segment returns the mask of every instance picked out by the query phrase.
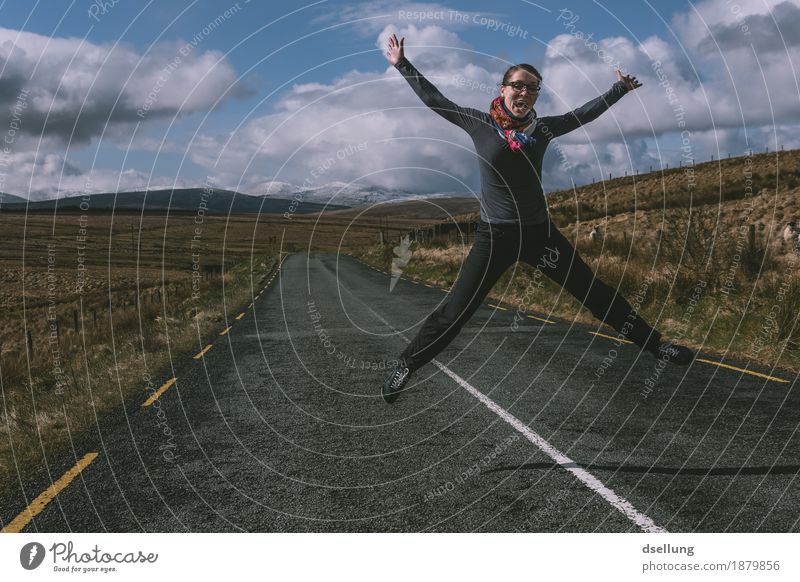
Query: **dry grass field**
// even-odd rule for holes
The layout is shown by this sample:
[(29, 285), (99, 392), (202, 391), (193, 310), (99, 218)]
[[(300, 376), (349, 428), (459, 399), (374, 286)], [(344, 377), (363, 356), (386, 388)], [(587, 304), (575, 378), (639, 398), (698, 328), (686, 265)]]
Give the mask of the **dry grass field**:
[(2, 267), (0, 375), (3, 395), (0, 411), (0, 489), (42, 462), (43, 455), (58, 454), (102, 415), (120, 409), (128, 399), (144, 400), (147, 378), (162, 378), (171, 358), (196, 350), (200, 342), (251, 300), (253, 289), (259, 289), (280, 256), (274, 235), (258, 225), (255, 216), (225, 218), (192, 214), (50, 213), (30, 214), (0, 212), (0, 226), (5, 238), (0, 254)]
[(353, 250), (379, 242), (381, 230), (387, 238), (393, 240), (412, 229), (429, 225), (441, 221), (451, 221), (455, 218), (475, 211), (479, 208), (477, 198), (443, 198), (426, 201), (415, 201), (384, 203), (366, 207), (332, 211), (321, 214), (294, 215), (289, 219), (281, 215), (264, 215), (259, 218), (260, 227), (279, 234), (285, 245), (300, 252), (310, 248), (321, 251), (349, 253)]

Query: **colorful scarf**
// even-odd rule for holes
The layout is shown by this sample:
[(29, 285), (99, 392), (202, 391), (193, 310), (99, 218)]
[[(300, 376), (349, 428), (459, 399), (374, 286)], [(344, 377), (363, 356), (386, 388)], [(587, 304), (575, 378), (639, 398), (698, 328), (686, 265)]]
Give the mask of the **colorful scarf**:
[(499, 96), (492, 101), (490, 108), (490, 114), (499, 133), (508, 143), (511, 149), (515, 151), (519, 151), (524, 147), (535, 142), (535, 138), (523, 132), (525, 129), (532, 124), (536, 116), (535, 112), (532, 108), (525, 116), (521, 117), (514, 116), (506, 107), (501, 96)]

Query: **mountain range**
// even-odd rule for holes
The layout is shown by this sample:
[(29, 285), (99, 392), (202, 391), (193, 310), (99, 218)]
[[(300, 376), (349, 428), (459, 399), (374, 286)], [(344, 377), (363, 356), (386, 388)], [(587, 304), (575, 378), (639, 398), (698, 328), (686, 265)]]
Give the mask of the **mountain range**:
[(107, 211), (113, 209), (119, 211), (173, 211), (196, 212), (203, 207), (205, 212), (214, 214), (263, 213), (283, 213), (288, 212), (304, 214), (420, 199), (464, 196), (463, 193), (449, 192), (421, 195), (401, 190), (335, 182), (312, 188), (307, 188), (283, 182), (266, 182), (244, 193), (221, 189), (188, 188), (93, 194), (67, 193), (56, 199), (29, 201), (22, 197), (0, 193), (0, 211)]

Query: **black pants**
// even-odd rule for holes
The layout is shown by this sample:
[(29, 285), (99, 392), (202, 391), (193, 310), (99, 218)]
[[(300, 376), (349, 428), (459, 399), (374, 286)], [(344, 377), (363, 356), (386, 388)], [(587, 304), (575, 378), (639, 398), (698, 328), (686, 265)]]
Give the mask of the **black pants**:
[(431, 360), (450, 343), (484, 300), (490, 290), (503, 273), (518, 260), (524, 261), (563, 287), (593, 313), (595, 317), (610, 325), (639, 346), (652, 351), (657, 349), (661, 335), (643, 320), (626, 300), (597, 278), (569, 242), (551, 222), (534, 225), (491, 225), (482, 221), (478, 225), (475, 241), (456, 281), (444, 303), (426, 319), (417, 335), (405, 350), (401, 357), (411, 369), (417, 369)]

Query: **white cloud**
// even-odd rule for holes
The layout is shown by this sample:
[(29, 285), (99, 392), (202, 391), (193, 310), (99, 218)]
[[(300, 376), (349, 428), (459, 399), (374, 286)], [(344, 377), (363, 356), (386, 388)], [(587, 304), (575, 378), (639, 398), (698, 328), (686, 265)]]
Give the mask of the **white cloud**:
[(0, 128), (8, 127), (12, 119), (12, 108), (20, 102), (20, 132), (32, 135), (57, 136), (66, 141), (84, 143), (104, 133), (105, 128), (116, 124), (163, 118), (198, 111), (207, 111), (224, 95), (242, 95), (246, 90), (238, 83), (236, 73), (220, 52), (188, 48), (184, 42), (159, 43), (141, 55), (128, 45), (95, 44), (75, 38), (52, 38), (33, 33), (0, 28)]
[(12, 153), (0, 163), (0, 191), (6, 192), (35, 200), (84, 194), (166, 188), (179, 188), (195, 186), (194, 181), (163, 176), (151, 176), (146, 172), (134, 168), (114, 169), (85, 169), (69, 161), (60, 153), (47, 153), (31, 151)]
[[(705, 0), (694, 4), (690, 4), (686, 12), (676, 13), (672, 20), (672, 27), (683, 45), (690, 52), (701, 52), (714, 32), (735, 27), (739, 29), (743, 46), (747, 46), (748, 31), (752, 35), (754, 31), (750, 28), (751, 20), (767, 15), (778, 5), (786, 0)], [(744, 25), (749, 28), (743, 30)]]
[[(389, 188), (402, 188), (425, 192), (465, 189), (458, 180), (475, 182), (477, 171), (471, 141), (466, 134), (431, 111), (415, 96), (401, 75), (385, 61), (387, 67), (380, 73), (348, 72), (329, 84), (311, 83), (297, 84), (282, 96), (274, 108), (279, 112), (251, 120), (232, 136), (204, 136), (192, 145), (192, 160), (208, 168), (221, 156), (219, 165), (230, 175), (237, 173), (245, 183), (253, 182), (246, 175), (255, 171), (272, 175), (278, 180), (314, 186), (330, 181), (359, 180)], [(458, 81), (456, 73), (488, 85), (495, 83), (494, 74), (479, 64), (481, 60), (460, 51), (427, 49), (435, 43), (468, 48), (455, 34), (437, 26), (419, 27), (413, 24), (399, 30), (389, 26), (380, 34), (376, 44), (383, 47), (392, 31), (405, 36), (407, 54), (413, 55), (415, 65), (450, 98), (461, 104), (487, 109), (491, 95), (470, 90)], [(341, 152), (360, 143), (369, 144), (354, 153)], [(421, 169), (391, 169), (410, 166)]]

